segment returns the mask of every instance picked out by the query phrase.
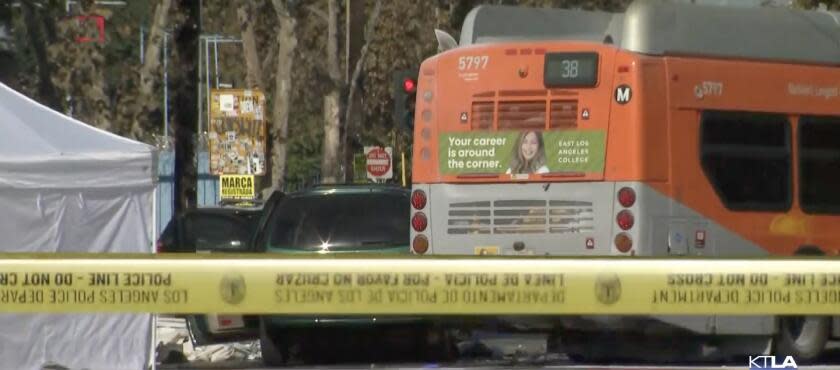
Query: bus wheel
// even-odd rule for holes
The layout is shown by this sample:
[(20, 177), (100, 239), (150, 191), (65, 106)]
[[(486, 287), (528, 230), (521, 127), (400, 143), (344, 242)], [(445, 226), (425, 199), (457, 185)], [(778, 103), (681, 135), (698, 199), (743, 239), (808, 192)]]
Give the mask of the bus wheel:
[(781, 316), (779, 319), (779, 330), (775, 338), (775, 354), (781, 356), (792, 356), (797, 361), (810, 362), (816, 360), (822, 352), (828, 340), (830, 329), (830, 317), (822, 316)]
[[(620, 342), (611, 336), (596, 332), (580, 332), (572, 331), (549, 337), (547, 343), (548, 351), (558, 351), (564, 354), (572, 361), (576, 363), (592, 365), (593, 364), (606, 365), (612, 362), (616, 354), (606, 349), (613, 349), (620, 348)], [(592, 346), (591, 343), (599, 343), (599, 346)]]

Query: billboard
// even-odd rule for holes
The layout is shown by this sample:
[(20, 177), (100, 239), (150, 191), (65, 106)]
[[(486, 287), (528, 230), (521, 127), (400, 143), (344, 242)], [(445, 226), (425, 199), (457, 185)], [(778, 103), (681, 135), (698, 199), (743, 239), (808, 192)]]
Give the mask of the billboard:
[(208, 134), (208, 141), (210, 157), (210, 172), (215, 175), (231, 174), (240, 175), (264, 175), (266, 168), (266, 149), (267, 138), (265, 114), (266, 104), (264, 94), (257, 90), (233, 89), (213, 89), (210, 94)]

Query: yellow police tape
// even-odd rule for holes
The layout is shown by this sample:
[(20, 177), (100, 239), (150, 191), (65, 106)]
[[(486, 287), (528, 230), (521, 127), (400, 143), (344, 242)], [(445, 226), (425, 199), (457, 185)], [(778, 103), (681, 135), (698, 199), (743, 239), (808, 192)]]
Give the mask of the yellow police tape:
[(0, 312), (113, 312), (298, 314), (526, 314), (840, 314), (840, 260), (714, 260), (495, 258), (303, 258), (269, 259), (220, 256), (197, 258), (122, 256), (0, 256)]

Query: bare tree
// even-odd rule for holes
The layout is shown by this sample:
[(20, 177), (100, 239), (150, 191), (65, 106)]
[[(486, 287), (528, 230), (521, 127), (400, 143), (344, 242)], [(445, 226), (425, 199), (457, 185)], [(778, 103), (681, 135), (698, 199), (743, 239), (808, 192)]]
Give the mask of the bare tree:
[(254, 13), (254, 5), (252, 0), (238, 0), (237, 13), (239, 23), (241, 38), (243, 42), (243, 48), (246, 65), (246, 86), (249, 88), (256, 88), (258, 89), (263, 87), (262, 76), (262, 70), (256, 43), (255, 26), (256, 17)]
[(329, 183), (337, 182), (339, 174), (340, 125), (340, 100), (342, 83), (340, 69), (340, 62), (338, 52), (337, 26), (338, 20), (338, 5), (336, 0), (328, 0), (328, 23), (326, 56), (327, 69), (329, 80), (329, 87), (323, 101), (324, 129), (324, 140), (321, 169), (322, 182)]
[(156, 83), (160, 80), (161, 52), (163, 41), (163, 36), (166, 31), (167, 20), (172, 4), (172, 0), (160, 0), (155, 9), (145, 49), (144, 61), (139, 70), (139, 92), (135, 106), (129, 117), (130, 121), (129, 135), (134, 138), (141, 138), (146, 135), (142, 125), (156, 105), (157, 97), (154, 90)]
[(271, 135), (273, 142), (271, 146), (271, 166), (272, 186), (279, 188), (283, 187), (286, 167), (288, 124), (290, 109), (292, 77), (292, 69), (294, 61), (294, 56), (297, 45), (296, 20), (291, 14), (286, 0), (273, 0), (273, 4), (277, 17), (277, 35), (275, 85), (273, 94), (272, 123)]
[[(362, 72), (367, 55), (369, 51), (369, 46), (372, 41), (374, 36), (374, 32), (382, 7), (382, 0), (377, 0), (373, 10), (364, 30), (364, 45), (363, 45), (349, 81), (349, 89), (344, 124), (345, 122), (345, 128), (342, 142), (347, 153), (346, 157), (349, 160), (346, 166), (351, 168), (353, 157), (351, 151), (352, 147), (348, 138), (352, 138), (354, 128), (352, 118), (355, 113), (356, 95), (358, 91), (358, 82)], [(346, 182), (353, 179), (345, 178)]]

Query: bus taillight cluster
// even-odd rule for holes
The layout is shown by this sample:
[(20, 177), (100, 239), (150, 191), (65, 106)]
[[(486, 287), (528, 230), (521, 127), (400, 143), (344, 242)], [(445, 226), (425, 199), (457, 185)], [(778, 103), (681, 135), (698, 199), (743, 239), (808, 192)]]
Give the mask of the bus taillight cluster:
[[(418, 189), (413, 191), (411, 198), (411, 203), (414, 213), (411, 219), (411, 225), (414, 231), (419, 233), (425, 231), (428, 225), (428, 219), (424, 212), (420, 212), (426, 207), (427, 201), (427, 197), (424, 191)], [(412, 251), (417, 254), (423, 254), (427, 252), (429, 247), (429, 242), (427, 237), (422, 234), (417, 234), (412, 241)]]
[(633, 213), (628, 208), (632, 207), (636, 201), (636, 193), (632, 188), (624, 187), (619, 190), (617, 197), (619, 204), (624, 208), (617, 213), (616, 222), (619, 227), (622, 231), (615, 238), (614, 243), (619, 252), (626, 253), (632, 249), (633, 242), (631, 236), (625, 231), (629, 231), (634, 225), (635, 221)]

